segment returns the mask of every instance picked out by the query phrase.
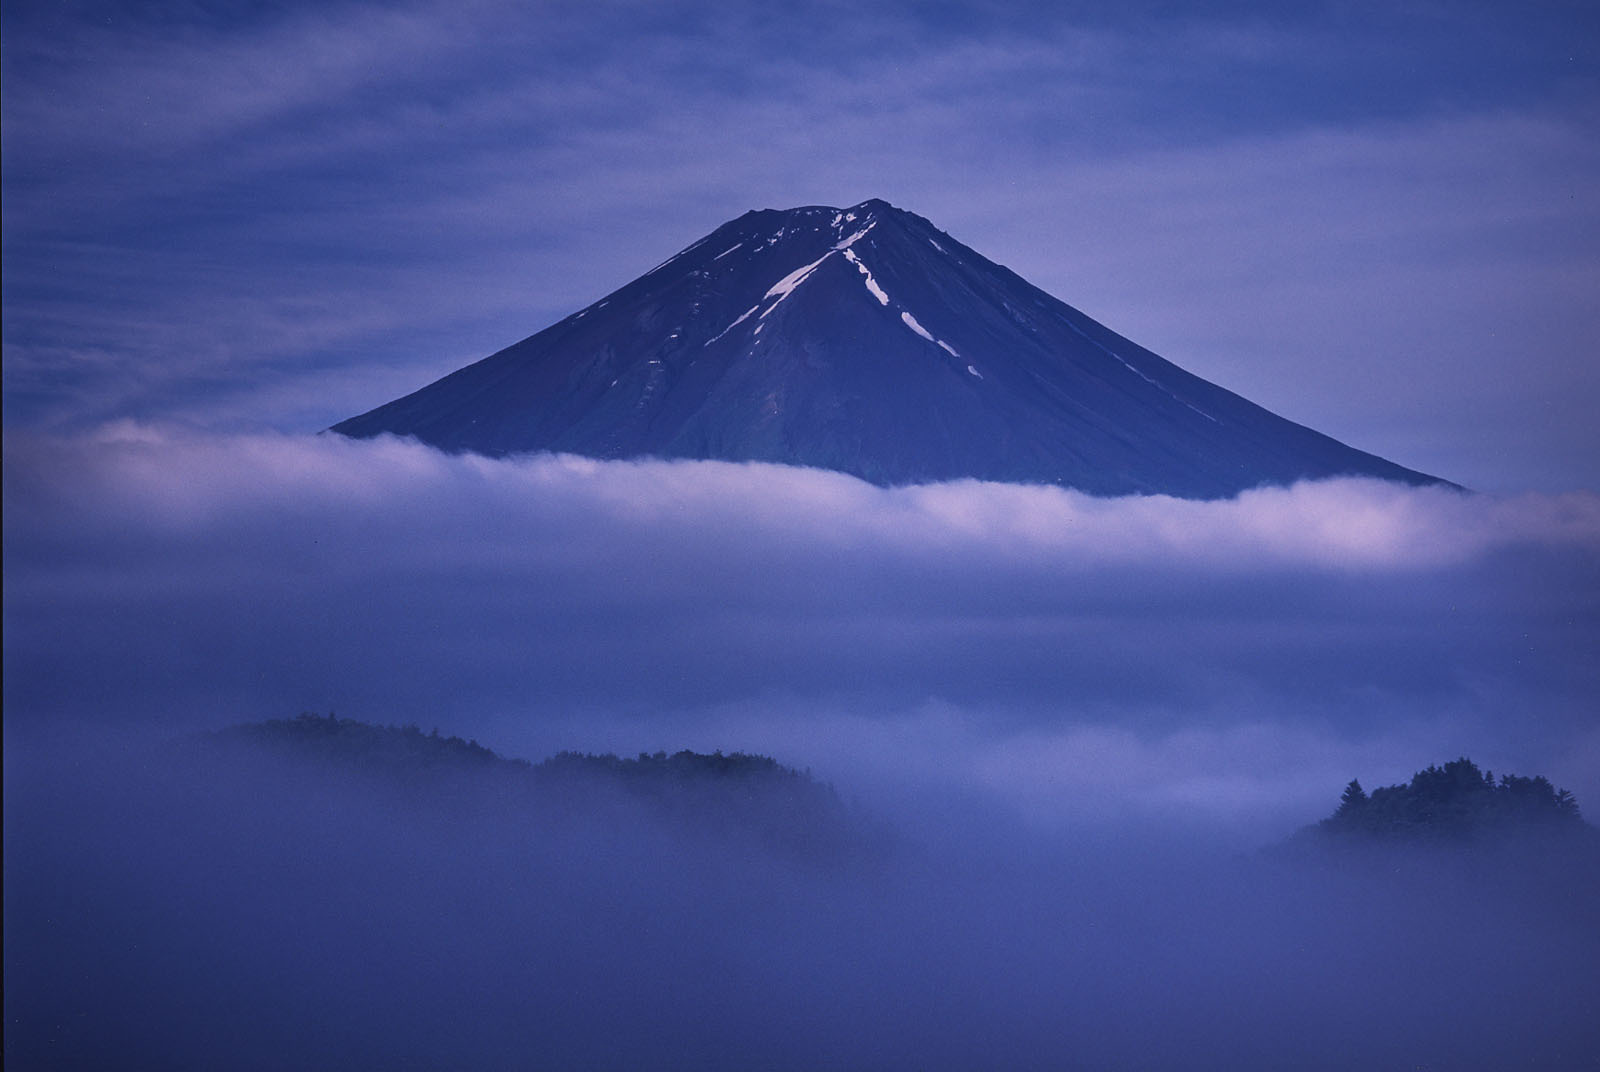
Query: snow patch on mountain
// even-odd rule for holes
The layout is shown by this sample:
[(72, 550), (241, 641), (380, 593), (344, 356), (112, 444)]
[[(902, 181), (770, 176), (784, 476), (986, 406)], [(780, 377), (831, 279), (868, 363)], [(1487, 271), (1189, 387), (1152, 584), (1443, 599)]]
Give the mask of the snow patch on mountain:
[(847, 249), (844, 256), (855, 266), (864, 278), (866, 288), (878, 301), (882, 305), (886, 307), (890, 304), (889, 296), (877, 283), (867, 267), (853, 251)]
[(848, 238), (841, 241), (834, 246), (834, 250), (839, 251), (848, 251), (852, 245), (858, 241), (871, 231), (877, 222), (874, 221), (863, 228), (855, 232)]
[(949, 344), (937, 338), (924, 328), (909, 311), (902, 311), (900, 315), (901, 319), (911, 330), (924, 339), (935, 344), (954, 357), (960, 358), (960, 354)]
[(761, 315), (763, 319), (767, 316), (803, 282), (819, 266), (835, 251), (831, 251), (822, 257), (789, 273), (772, 286), (763, 296), (763, 300), (777, 298)]
[(903, 322), (915, 333), (930, 342), (936, 342), (935, 337), (923, 327), (909, 311), (902, 311), (900, 315)]
[(763, 296), (763, 300), (777, 298), (760, 316), (764, 320), (774, 310), (824, 262), (835, 253), (843, 253), (860, 267), (860, 262), (851, 255), (851, 247), (870, 232), (877, 222), (873, 221), (837, 243), (821, 257), (789, 273), (772, 286)]
[(708, 241), (711, 236), (708, 235), (692, 243), (676, 254), (663, 261), (645, 273), (645, 277), (652, 275), (690, 253)]
[(752, 307), (742, 314), (715, 336), (708, 340), (706, 344), (708, 346), (717, 341), (726, 335), (734, 328), (754, 314), (760, 308), (759, 304)]

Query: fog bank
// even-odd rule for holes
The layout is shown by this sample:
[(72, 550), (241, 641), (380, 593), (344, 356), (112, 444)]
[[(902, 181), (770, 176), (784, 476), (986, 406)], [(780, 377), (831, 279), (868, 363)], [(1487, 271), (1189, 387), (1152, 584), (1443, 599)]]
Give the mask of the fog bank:
[(1591, 896), (1600, 859), (1508, 855), (1303, 858), (1219, 853), (1128, 826), (1119, 837), (1053, 839), (981, 811), (867, 858), (793, 857), (612, 809), (601, 823), (520, 810), (447, 806), (425, 793), (397, 801), (341, 771), (287, 769), (237, 754), (191, 765), (177, 747), (98, 747), (81, 741), (70, 753), (6, 750), (6, 1058), (19, 1067), (466, 1068), (1129, 1068), (1572, 1067), (1594, 1056), (1600, 928)]
[(746, 749), (821, 768), (860, 793), (890, 781), (998, 797), (1046, 825), (1138, 811), (1160, 820), (1244, 825), (1243, 844), (1308, 822), (1352, 775), (1399, 781), (1421, 766), (1465, 753), (1487, 767), (1543, 772), (1587, 800), (1600, 799), (1600, 743), (1592, 713), (1600, 685), (1600, 499), (1590, 495), (1495, 497), (1346, 480), (1254, 491), (1229, 501), (1101, 500), (1058, 489), (963, 483), (882, 490), (837, 474), (760, 465), (452, 457), (407, 442), (281, 437), (212, 437), (123, 425), (85, 440), (8, 436), (5, 455), (5, 692), (7, 737), (78, 724), (183, 730), (312, 710), (478, 736), (522, 756), (563, 750)]

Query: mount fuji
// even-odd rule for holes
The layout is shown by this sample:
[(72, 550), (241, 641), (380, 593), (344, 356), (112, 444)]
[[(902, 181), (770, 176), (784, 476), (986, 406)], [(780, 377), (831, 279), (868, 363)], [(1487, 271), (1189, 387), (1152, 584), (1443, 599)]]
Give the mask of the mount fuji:
[(631, 283), (535, 335), (330, 430), (350, 437), (409, 436), (440, 448), (496, 456), (551, 450), (608, 459), (647, 457), (771, 462), (838, 470), (884, 486), (968, 478), (1067, 486), (1098, 495), (1157, 493), (1189, 498), (1224, 498), (1249, 488), (1338, 475), (1360, 475), (1413, 484), (1443, 483), (1289, 421), (1166, 361), (983, 257), (918, 216), (875, 199), (844, 209), (819, 206), (750, 212), (727, 223)]

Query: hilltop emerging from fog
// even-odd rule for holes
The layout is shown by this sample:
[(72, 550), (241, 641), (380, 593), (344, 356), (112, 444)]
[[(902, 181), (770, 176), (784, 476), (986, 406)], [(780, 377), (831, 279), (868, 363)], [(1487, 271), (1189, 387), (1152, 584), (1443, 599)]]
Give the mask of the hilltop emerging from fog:
[(1593, 1055), (1596, 855), (1566, 836), (1523, 837), (1532, 828), (1586, 829), (1561, 794), (1536, 780), (1476, 780), (1463, 761), (1352, 806), (1442, 816), (1438, 801), (1479, 800), (1519, 834), (1495, 846), (1403, 840), (1241, 859), (1131, 825), (1118, 838), (1072, 841), (948, 799), (896, 812), (900, 836), (887, 845), (824, 784), (762, 756), (681, 751), (624, 757), (565, 753), (539, 764), (503, 758), (470, 739), (305, 715), (186, 739), (8, 755), (6, 853), (28, 863), (6, 873), (6, 1065), (22, 1068), (612, 1068), (721, 1070), (1079, 1068), (1227, 1068), (1576, 1067)]
[(1483, 771), (1464, 757), (1417, 772), (1408, 784), (1380, 787), (1368, 794), (1356, 779), (1347, 784), (1336, 812), (1308, 832), (1329, 839), (1366, 840), (1396, 844), (1419, 841), (1441, 842), (1512, 838), (1531, 832), (1569, 833), (1588, 830), (1575, 797), (1566, 789), (1558, 789), (1544, 776), (1502, 775), (1497, 782), (1492, 772)]
[(630, 825), (643, 819), (668, 825), (679, 832), (752, 843), (793, 854), (827, 859), (867, 843), (868, 834), (830, 786), (764, 755), (656, 751), (625, 759), (612, 754), (564, 752), (538, 763), (503, 757), (474, 740), (423, 732), (416, 726), (385, 726), (307, 713), (295, 718), (240, 725), (208, 736), (207, 742), (228, 752), (270, 757), (294, 773), (364, 787), (397, 798), (409, 808), (444, 809), (490, 823), (506, 818), (555, 826), (576, 821), (608, 821)]

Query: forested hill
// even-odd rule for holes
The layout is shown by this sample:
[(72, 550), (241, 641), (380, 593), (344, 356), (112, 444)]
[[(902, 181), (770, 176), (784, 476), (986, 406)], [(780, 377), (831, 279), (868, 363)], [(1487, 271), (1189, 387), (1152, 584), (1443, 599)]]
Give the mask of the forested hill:
[(1321, 839), (1394, 844), (1417, 843), (1502, 842), (1564, 836), (1592, 840), (1597, 832), (1583, 821), (1577, 799), (1565, 789), (1557, 789), (1545, 776), (1502, 775), (1499, 779), (1464, 757), (1417, 772), (1408, 783), (1377, 788), (1368, 793), (1356, 779), (1347, 784), (1335, 813), (1302, 833)]
[(238, 725), (210, 734), (207, 739), (216, 744), (257, 748), (281, 757), (332, 764), (365, 773), (407, 779), (438, 775), (469, 773), (475, 777), (526, 772), (531, 766), (526, 760), (504, 758), (473, 740), (422, 732), (418, 726), (381, 726), (350, 719), (304, 713), (294, 719), (281, 719)]
[(1467, 892), (1487, 912), (1504, 912), (1539, 926), (1560, 924), (1592, 929), (1600, 922), (1600, 830), (1583, 820), (1576, 797), (1542, 776), (1494, 775), (1464, 757), (1416, 772), (1409, 782), (1365, 790), (1357, 779), (1347, 784), (1333, 814), (1264, 851), (1265, 858), (1290, 865), (1296, 872), (1308, 867), (1325, 882), (1355, 881), (1372, 898), (1396, 897), (1406, 912)]
[(538, 763), (504, 757), (475, 741), (409, 726), (384, 726), (328, 715), (303, 714), (298, 717), (241, 725), (206, 735), (201, 757), (262, 757), (276, 770), (383, 796), (404, 808), (480, 821), (527, 821), (546, 829), (607, 822), (637, 828), (642, 820), (673, 833), (747, 841), (798, 854), (832, 856), (872, 840), (864, 819), (844, 804), (832, 787), (766, 756), (741, 753), (653, 752), (632, 757), (564, 752)]

